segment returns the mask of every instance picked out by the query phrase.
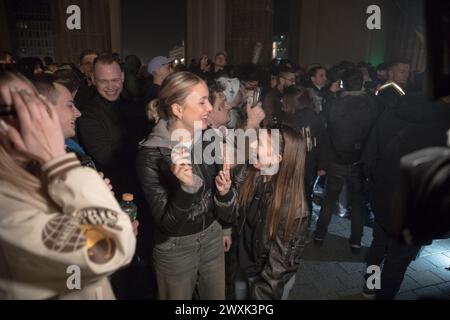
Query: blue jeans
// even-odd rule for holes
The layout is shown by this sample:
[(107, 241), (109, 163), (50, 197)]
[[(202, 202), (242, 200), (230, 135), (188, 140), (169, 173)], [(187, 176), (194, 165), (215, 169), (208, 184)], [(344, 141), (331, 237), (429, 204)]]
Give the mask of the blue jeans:
[(171, 237), (165, 242), (155, 245), (153, 255), (158, 287), (158, 298), (161, 300), (191, 300), (195, 291), (197, 299), (204, 300), (225, 300), (225, 269), (224, 252), (222, 228), (219, 223), (215, 221), (206, 229), (199, 233), (187, 236), (179, 237)]

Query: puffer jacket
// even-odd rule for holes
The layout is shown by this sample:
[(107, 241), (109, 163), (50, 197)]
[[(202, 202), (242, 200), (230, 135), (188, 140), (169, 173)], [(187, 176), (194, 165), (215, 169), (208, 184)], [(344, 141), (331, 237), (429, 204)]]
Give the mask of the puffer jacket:
[[(298, 209), (290, 233), (285, 239), (284, 235), (289, 207), (289, 194), (287, 197), (275, 239), (269, 239), (267, 231), (268, 215), (272, 193), (272, 187), (270, 183), (264, 184), (260, 176), (253, 200), (245, 207), (240, 207), (238, 223), (239, 239), (239, 251), (247, 250), (246, 254), (254, 264), (251, 268), (257, 274), (247, 274), (248, 278), (252, 279), (249, 284), (249, 298), (256, 300), (278, 300), (282, 298), (284, 286), (297, 272), (306, 244), (308, 221), (308, 212)], [(238, 173), (236, 179), (241, 182), (245, 176), (246, 168), (242, 168)], [(242, 257), (241, 251), (238, 257)], [(250, 219), (250, 230), (248, 223)]]
[[(169, 237), (177, 237), (195, 234), (204, 230), (216, 220), (220, 222), (231, 223), (235, 220), (237, 213), (236, 198), (236, 188), (232, 187), (229, 193), (223, 196), (216, 192), (215, 179), (221, 169), (220, 165), (210, 164), (193, 164), (194, 186), (190, 188), (183, 187), (171, 170), (171, 153), (175, 144), (170, 139), (166, 121), (160, 120), (147, 140), (140, 145), (137, 158), (137, 171), (145, 197), (151, 209), (156, 228), (155, 241), (159, 243), (163, 242)], [(200, 145), (199, 149), (193, 148), (195, 150), (204, 150), (205, 145)]]

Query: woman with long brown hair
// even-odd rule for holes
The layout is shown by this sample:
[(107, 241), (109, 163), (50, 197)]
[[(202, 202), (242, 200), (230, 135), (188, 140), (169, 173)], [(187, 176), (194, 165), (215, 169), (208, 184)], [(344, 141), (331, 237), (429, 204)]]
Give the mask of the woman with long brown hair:
[[(305, 198), (304, 182), (305, 150), (305, 141), (301, 134), (287, 126), (280, 126), (278, 130), (271, 128), (267, 133), (259, 135), (257, 150), (258, 159), (253, 166), (249, 166), (236, 177), (240, 181), (238, 198), (240, 215), (239, 232), (239, 247), (238, 252), (240, 272), (240, 276), (245, 283), (244, 288), (239, 280), (236, 285), (236, 298), (241, 299), (285, 299), (294, 281), (300, 258), (305, 246), (305, 239), (308, 222), (308, 210)], [(266, 171), (270, 168), (279, 168), (268, 176)], [(275, 143), (275, 136), (279, 142)]]
[(0, 286), (0, 299), (113, 299), (114, 295), (107, 276), (129, 263), (134, 253), (136, 240), (132, 232), (131, 220), (121, 210), (119, 205), (97, 172), (91, 169), (83, 168), (73, 153), (66, 153), (63, 132), (54, 106), (47, 98), (38, 94), (32, 84), (20, 75), (0, 74)]

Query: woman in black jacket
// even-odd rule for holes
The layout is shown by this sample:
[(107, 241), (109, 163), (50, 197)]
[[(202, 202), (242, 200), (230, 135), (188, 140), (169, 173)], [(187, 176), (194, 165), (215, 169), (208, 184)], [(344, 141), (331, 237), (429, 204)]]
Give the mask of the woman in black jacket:
[[(207, 127), (207, 120), (212, 110), (208, 97), (208, 89), (203, 80), (191, 73), (181, 72), (170, 75), (163, 83), (158, 98), (149, 104), (149, 115), (159, 121), (147, 140), (141, 144), (137, 160), (137, 170), (145, 196), (150, 207), (156, 227), (155, 233), (156, 243), (153, 254), (158, 286), (159, 299), (191, 299), (194, 293), (200, 299), (225, 299), (224, 252), (221, 227), (217, 220), (231, 223), (235, 218), (236, 191), (231, 185), (229, 168), (225, 165), (205, 164), (189, 160), (196, 151), (203, 152), (205, 146), (200, 139), (190, 139), (197, 136), (194, 132), (194, 123), (204, 131)], [(174, 136), (185, 136), (183, 141)]]
[(308, 208), (305, 200), (303, 179), (305, 162), (305, 141), (302, 136), (293, 129), (282, 125), (278, 131), (269, 130), (267, 135), (260, 134), (258, 142), (258, 160), (251, 166), (238, 173), (236, 179), (241, 182), (239, 186), (239, 235), (238, 256), (241, 280), (236, 282), (236, 299), (242, 299), (248, 298), (261, 300), (272, 299), (286, 299), (294, 282), (300, 259), (305, 247), (306, 234), (308, 223)]

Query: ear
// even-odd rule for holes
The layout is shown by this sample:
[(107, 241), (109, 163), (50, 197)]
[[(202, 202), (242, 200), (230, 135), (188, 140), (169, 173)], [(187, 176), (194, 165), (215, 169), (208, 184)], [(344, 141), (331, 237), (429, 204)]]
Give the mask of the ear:
[(172, 114), (178, 119), (181, 120), (183, 117), (183, 107), (180, 105), (175, 103), (171, 105)]
[(125, 75), (124, 77), (124, 73), (122, 70), (121, 75), (121, 79), (123, 84), (124, 83)]
[(93, 85), (96, 86), (95, 76), (93, 72), (91, 75), (91, 79), (90, 79)]

